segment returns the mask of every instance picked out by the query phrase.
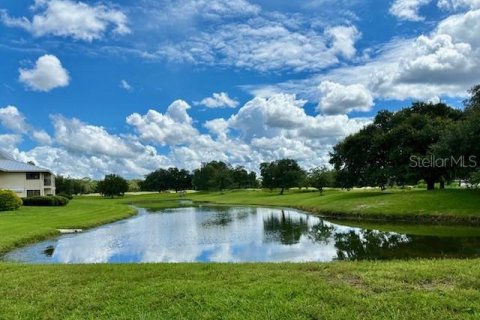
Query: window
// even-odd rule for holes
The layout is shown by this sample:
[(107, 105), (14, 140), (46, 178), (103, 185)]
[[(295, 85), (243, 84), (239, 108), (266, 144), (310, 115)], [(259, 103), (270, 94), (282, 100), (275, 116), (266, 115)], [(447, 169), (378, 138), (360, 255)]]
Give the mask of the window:
[(40, 190), (27, 190), (27, 197), (32, 197), (39, 196), (41, 195)]
[(36, 172), (27, 172), (26, 175), (26, 179), (29, 180), (39, 180), (40, 178), (40, 173)]

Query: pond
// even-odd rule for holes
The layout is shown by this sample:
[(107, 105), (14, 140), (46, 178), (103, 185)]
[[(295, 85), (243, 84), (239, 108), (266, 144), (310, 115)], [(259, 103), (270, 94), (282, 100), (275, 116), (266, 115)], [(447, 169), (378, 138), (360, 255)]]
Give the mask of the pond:
[(139, 209), (139, 214), (129, 219), (106, 225), (77, 234), (64, 235), (57, 238), (18, 249), (5, 255), (2, 260), (31, 263), (136, 263), (159, 262), (295, 262), (374, 259), (389, 259), (454, 257), (463, 258), (480, 256), (480, 237), (476, 235), (464, 236), (422, 236), (405, 233), (383, 232), (371, 227), (358, 227), (335, 223), (292, 209), (249, 207), (230, 207), (205, 206), (168, 209), (155, 212)]

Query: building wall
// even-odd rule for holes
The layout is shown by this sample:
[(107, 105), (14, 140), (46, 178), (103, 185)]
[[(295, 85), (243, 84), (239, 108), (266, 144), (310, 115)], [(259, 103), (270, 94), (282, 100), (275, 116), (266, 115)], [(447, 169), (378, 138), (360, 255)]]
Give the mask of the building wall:
[(40, 179), (36, 180), (26, 180), (26, 173), (16, 173), (0, 172), (0, 189), (12, 190), (17, 193), (20, 197), (27, 197), (27, 190), (39, 190), (41, 195), (55, 194), (55, 180), (53, 175), (51, 175), (51, 186), (44, 186), (44, 178), (51, 174), (44, 173), (40, 173)]

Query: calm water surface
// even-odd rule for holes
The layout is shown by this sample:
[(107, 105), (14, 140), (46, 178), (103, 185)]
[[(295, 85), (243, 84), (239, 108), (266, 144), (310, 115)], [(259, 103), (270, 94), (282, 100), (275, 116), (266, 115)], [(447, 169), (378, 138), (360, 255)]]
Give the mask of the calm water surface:
[(107, 225), (78, 234), (66, 235), (19, 249), (4, 256), (2, 260), (32, 263), (132, 263), (155, 262), (292, 262), (345, 260), (415, 258), (420, 257), (480, 257), (480, 237), (446, 237), (418, 236), (388, 232), (339, 225), (299, 211), (288, 209), (243, 207), (190, 207), (150, 212), (139, 208), (139, 215), (129, 219)]

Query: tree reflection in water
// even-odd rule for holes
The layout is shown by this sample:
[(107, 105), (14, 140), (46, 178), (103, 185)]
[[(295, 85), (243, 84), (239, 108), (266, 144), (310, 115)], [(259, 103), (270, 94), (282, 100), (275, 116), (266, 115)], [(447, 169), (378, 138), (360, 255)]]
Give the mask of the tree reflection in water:
[(234, 207), (225, 207), (220, 206), (216, 207), (205, 207), (202, 209), (206, 212), (211, 212), (212, 215), (208, 217), (208, 219), (201, 223), (203, 227), (215, 227), (220, 226), (225, 227), (232, 223), (235, 220), (240, 221), (247, 218), (248, 216), (256, 213), (255, 208), (248, 208), (242, 207), (241, 210), (238, 210)]
[(358, 231), (352, 230), (346, 233), (337, 233), (334, 235), (335, 243), (337, 250), (337, 260), (353, 260), (376, 259), (385, 259), (395, 252), (398, 247), (411, 241), (411, 240), (408, 236), (404, 235), (383, 232), (372, 230), (366, 230)]
[(308, 222), (306, 218), (301, 217), (294, 219), (289, 215), (285, 214), (284, 210), (282, 210), (280, 217), (273, 214), (268, 217), (264, 219), (264, 224), (265, 240), (268, 242), (272, 242), (279, 241), (285, 245), (292, 245), (298, 243), (302, 235), (308, 233), (309, 229)]
[(393, 233), (369, 230), (356, 231), (352, 230), (346, 233), (336, 233), (334, 237), (338, 260), (375, 260), (421, 258), (457, 258), (476, 257), (480, 256), (480, 238), (476, 237), (447, 237), (425, 236), (405, 235)]
[(320, 220), (320, 222), (312, 227), (309, 231), (308, 233), (308, 237), (311, 241), (319, 243), (328, 244), (333, 240), (333, 236), (335, 233), (335, 227), (332, 225), (327, 223), (326, 224), (324, 220)]

